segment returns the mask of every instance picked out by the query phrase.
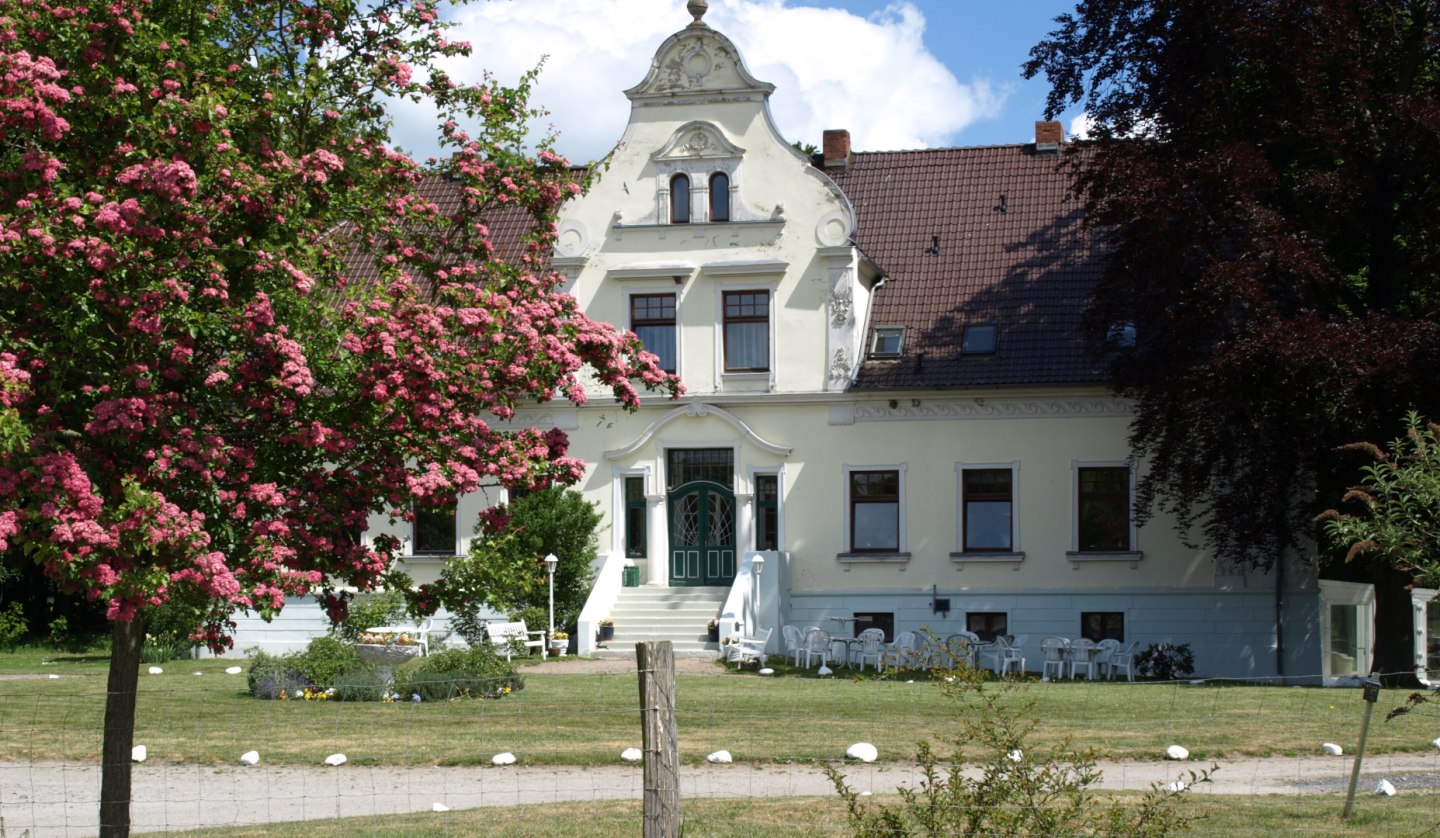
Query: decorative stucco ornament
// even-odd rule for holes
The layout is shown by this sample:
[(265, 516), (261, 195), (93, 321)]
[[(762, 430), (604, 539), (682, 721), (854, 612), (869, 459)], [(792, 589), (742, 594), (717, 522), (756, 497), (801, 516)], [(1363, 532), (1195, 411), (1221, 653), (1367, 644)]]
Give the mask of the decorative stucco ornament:
[(847, 352), (843, 349), (836, 349), (830, 368), (830, 380), (839, 382), (849, 379), (851, 369)]
[(837, 328), (842, 327), (849, 321), (850, 317), (853, 298), (852, 293), (848, 284), (844, 284), (831, 295), (830, 301), (832, 320), (832, 326)]

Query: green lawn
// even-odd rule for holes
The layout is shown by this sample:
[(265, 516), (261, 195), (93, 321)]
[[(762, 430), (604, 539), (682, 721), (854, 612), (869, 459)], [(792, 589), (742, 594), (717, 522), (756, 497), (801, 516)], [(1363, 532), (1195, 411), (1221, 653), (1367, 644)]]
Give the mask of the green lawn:
[[(501, 700), (385, 704), (254, 700), (245, 694), (245, 677), (225, 675), (224, 668), (244, 661), (169, 661), (163, 675), (140, 677), (136, 738), (156, 761), (231, 765), (244, 750), (259, 749), (266, 764), (318, 764), (329, 754), (344, 751), (355, 764), (482, 764), (499, 751), (515, 751), (528, 764), (612, 764), (622, 749), (640, 744), (636, 676), (532, 674), (523, 690)], [(1029, 682), (1007, 700), (1035, 700), (1036, 745), (1072, 738), (1077, 745), (1097, 747), (1100, 758), (1157, 758), (1168, 744), (1183, 743), (1197, 761), (1242, 756), (1314, 754), (1326, 740), (1353, 750), (1364, 705), (1357, 689)], [(945, 735), (963, 706), (935, 684), (923, 681), (802, 677), (782, 669), (776, 677), (728, 673), (717, 676), (682, 676), (677, 679), (677, 720), (682, 758), (694, 762), (723, 747), (741, 761), (833, 760), (856, 740), (876, 743), (882, 760), (909, 760), (918, 738)], [(0, 759), (93, 762), (99, 757), (106, 659), (25, 651), (0, 657)], [(1385, 692), (1371, 727), (1369, 752), (1425, 751), (1436, 734), (1425, 713), (1383, 722), (1383, 712), (1404, 702), (1405, 692)]]
[[(642, 803), (598, 801), (367, 818), (226, 828), (171, 834), (196, 837), (221, 835), (248, 838), (281, 834), (303, 834), (308, 838), (432, 838), (479, 835), (542, 836), (549, 838), (632, 838), (640, 833)], [(1419, 835), (1440, 833), (1440, 795), (1404, 795), (1389, 799), (1362, 798), (1349, 821), (1340, 820), (1344, 797), (1333, 795), (1300, 797), (1280, 796), (1242, 797), (1199, 795), (1186, 798), (1181, 806), (1199, 817), (1188, 834), (1222, 836), (1330, 836)], [(833, 838), (846, 833), (843, 804), (836, 798), (792, 798), (788, 799), (686, 800), (681, 803), (686, 838), (749, 838), (758, 834), (791, 838)]]

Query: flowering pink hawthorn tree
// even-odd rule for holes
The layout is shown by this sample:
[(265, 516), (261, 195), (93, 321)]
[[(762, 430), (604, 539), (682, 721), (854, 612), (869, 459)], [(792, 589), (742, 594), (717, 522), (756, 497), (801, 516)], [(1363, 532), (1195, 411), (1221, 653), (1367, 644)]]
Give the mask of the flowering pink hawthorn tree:
[[(545, 141), (534, 155), (523, 144), (531, 73), (514, 86), (457, 84), (435, 68), (435, 60), (469, 50), (443, 37), (447, 27), (427, 0), (215, 0), (211, 2), (4, 0), (0, 10), (0, 550), (19, 547), (59, 586), (102, 602), (113, 627), (101, 802), (101, 835), (129, 834), (129, 765), (137, 674), (147, 608), (181, 602), (205, 614), (204, 641), (223, 647), (227, 616), (236, 606), (272, 614), (292, 595), (317, 594), (339, 618), (347, 605), (335, 589), (405, 583), (393, 568), (397, 543), (354, 539), (372, 512), (401, 516), (483, 486), (570, 483), (582, 473), (561, 432), (508, 427), (517, 405), (556, 398), (584, 401), (586, 381), (599, 382), (632, 409), (642, 387), (673, 395), (681, 390), (632, 335), (586, 319), (545, 266), (558, 206), (581, 188)], [(430, 97), (447, 117), (440, 129), (448, 158), (423, 167), (386, 145), (388, 121), (378, 101), (395, 96)], [(489, 225), (499, 218), (525, 221), (519, 241), (493, 242)]]

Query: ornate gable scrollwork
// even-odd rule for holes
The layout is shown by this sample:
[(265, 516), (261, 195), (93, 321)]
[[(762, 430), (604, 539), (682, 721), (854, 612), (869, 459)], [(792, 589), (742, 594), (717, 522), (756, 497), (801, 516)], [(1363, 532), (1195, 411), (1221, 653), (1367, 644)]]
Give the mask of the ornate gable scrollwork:
[(705, 121), (697, 120), (685, 124), (675, 131), (667, 143), (652, 155), (652, 159), (658, 163), (697, 160), (720, 160), (737, 159), (743, 156), (744, 150), (729, 141), (717, 127)]
[(793, 448), (774, 443), (762, 437), (736, 415), (718, 406), (698, 402), (673, 409), (655, 421), (636, 438), (624, 447), (605, 451), (604, 456), (611, 461), (630, 456), (651, 440), (666, 426), (688, 418), (712, 416), (722, 420), (730, 425), (747, 441), (765, 452), (782, 457), (788, 457)]
[(691, 26), (672, 36), (658, 50), (645, 81), (625, 92), (633, 100), (649, 100), (657, 104), (676, 97), (726, 95), (738, 95), (763, 98), (773, 92), (773, 85), (758, 81), (749, 73), (734, 46), (727, 38), (702, 23), (699, 27)]

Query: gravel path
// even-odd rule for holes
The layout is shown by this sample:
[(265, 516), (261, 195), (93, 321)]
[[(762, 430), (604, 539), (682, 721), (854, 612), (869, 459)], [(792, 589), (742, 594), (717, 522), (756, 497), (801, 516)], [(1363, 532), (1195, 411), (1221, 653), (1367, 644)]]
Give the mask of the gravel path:
[[(618, 762), (614, 765), (585, 768), (514, 766), (404, 768), (359, 766), (327, 767), (136, 765), (131, 822), (136, 833), (192, 828), (430, 811), (437, 802), (454, 809), (566, 801), (641, 799), (643, 791), (641, 768)], [(92, 835), (97, 831), (99, 771), (93, 766), (0, 763), (0, 832), (37, 838)], [(1193, 789), (1198, 794), (1302, 794), (1344, 791), (1352, 765), (1350, 756), (1227, 760), (1210, 783)], [(734, 764), (684, 766), (681, 777), (682, 798), (731, 797), (829, 796), (834, 792), (819, 766), (812, 764), (762, 765)], [(1384, 755), (1366, 759), (1360, 792), (1372, 795), (1379, 779), (1389, 779), (1402, 794), (1434, 788), (1440, 775), (1440, 755)], [(1209, 764), (1192, 763), (1102, 763), (1104, 789), (1148, 789), (1153, 782), (1168, 782)], [(913, 766), (902, 764), (869, 765), (850, 763), (843, 768), (853, 789), (883, 794), (920, 780)]]

